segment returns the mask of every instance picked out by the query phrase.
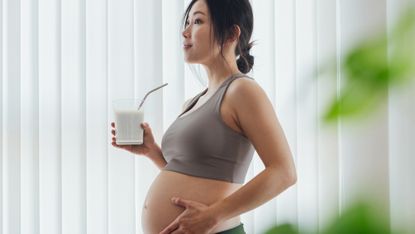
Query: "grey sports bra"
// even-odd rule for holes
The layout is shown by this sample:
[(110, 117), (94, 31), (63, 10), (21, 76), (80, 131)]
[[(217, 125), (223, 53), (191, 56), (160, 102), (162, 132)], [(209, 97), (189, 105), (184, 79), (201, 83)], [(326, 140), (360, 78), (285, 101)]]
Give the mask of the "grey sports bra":
[(195, 96), (187, 107), (169, 127), (163, 136), (161, 144), (162, 153), (167, 162), (164, 170), (174, 171), (189, 175), (226, 181), (240, 184), (244, 183), (247, 171), (253, 156), (254, 148), (248, 138), (230, 128), (222, 119), (220, 112), (220, 106), (225, 93), (231, 82), (236, 79), (242, 77), (253, 79), (243, 74), (236, 74), (227, 78), (207, 101), (199, 107), (186, 115), (180, 117), (194, 106), (200, 97), (206, 93), (207, 89)]

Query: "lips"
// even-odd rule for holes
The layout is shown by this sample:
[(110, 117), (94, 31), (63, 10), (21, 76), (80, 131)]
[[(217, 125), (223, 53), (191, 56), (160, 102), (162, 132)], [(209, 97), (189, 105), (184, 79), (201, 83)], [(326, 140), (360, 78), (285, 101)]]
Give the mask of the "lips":
[(183, 46), (184, 49), (188, 49), (188, 48), (192, 47), (192, 44), (186, 43), (184, 43)]

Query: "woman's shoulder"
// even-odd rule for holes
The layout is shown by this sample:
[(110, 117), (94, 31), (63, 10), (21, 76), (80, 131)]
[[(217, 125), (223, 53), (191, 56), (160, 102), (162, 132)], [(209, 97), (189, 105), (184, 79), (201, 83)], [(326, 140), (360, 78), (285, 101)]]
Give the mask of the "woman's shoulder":
[(240, 78), (234, 80), (230, 83), (226, 94), (236, 101), (241, 99), (252, 98), (257, 95), (258, 95), (265, 92), (264, 91), (260, 85), (251, 77), (247, 76), (242, 76), (244, 77), (238, 77)]
[(235, 112), (240, 113), (246, 113), (253, 109), (255, 109), (264, 104), (268, 105), (270, 102), (267, 95), (264, 90), (254, 79), (246, 77), (243, 77), (236, 79), (230, 84), (226, 93), (226, 97), (230, 105)]

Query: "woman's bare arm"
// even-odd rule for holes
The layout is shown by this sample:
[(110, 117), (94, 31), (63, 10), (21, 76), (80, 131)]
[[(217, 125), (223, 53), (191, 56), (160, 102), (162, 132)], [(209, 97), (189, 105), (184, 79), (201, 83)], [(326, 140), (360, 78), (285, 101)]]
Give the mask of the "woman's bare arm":
[(273, 198), (291, 186), (296, 182), (296, 173), (292, 155), (287, 142), (272, 105), (262, 88), (255, 81), (247, 79), (238, 79), (233, 82), (228, 89), (227, 95), (231, 107), (243, 132), (253, 144), (258, 154), (265, 166), (264, 170), (245, 185), (229, 196), (211, 206), (210, 210), (218, 222), (234, 217), (253, 209), (259, 206)]

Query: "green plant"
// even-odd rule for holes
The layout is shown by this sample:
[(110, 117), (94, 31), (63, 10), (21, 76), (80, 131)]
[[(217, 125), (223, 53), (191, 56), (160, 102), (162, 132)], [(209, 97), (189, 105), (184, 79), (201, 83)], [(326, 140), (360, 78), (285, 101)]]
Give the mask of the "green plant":
[(278, 225), (273, 227), (264, 234), (299, 234), (298, 228), (292, 224), (286, 223), (287, 224)]
[[(368, 201), (359, 201), (359, 200), (346, 207), (345, 210), (339, 216), (333, 217), (329, 223), (318, 232), (314, 230), (308, 230), (300, 232), (296, 226), (292, 224), (284, 224), (275, 226), (269, 229), (265, 234), (309, 234), (313, 233), (330, 234), (387, 234), (392, 233), (389, 228), (389, 224), (387, 212)], [(396, 233), (403, 233), (400, 231)]]
[[(340, 68), (342, 72), (342, 86), (339, 97), (334, 97), (324, 115), (324, 120), (327, 122), (335, 121), (338, 117), (348, 118), (367, 114), (375, 109), (381, 103), (386, 99), (389, 88), (398, 86), (406, 83), (415, 77), (415, 9), (411, 4), (405, 11), (392, 29), (387, 38), (387, 32), (383, 32), (358, 44), (350, 50), (348, 52), (341, 61)], [(335, 72), (336, 65), (321, 66), (322, 73), (329, 72), (329, 77), (336, 77)]]

